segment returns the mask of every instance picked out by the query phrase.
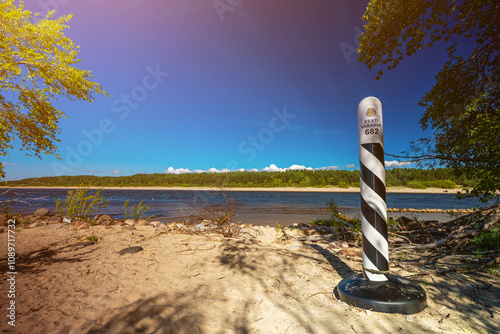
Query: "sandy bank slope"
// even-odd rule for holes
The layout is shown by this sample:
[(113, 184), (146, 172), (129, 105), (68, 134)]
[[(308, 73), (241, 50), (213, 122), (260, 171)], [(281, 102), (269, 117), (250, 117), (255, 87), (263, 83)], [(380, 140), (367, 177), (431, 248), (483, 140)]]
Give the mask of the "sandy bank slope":
[[(175, 234), (163, 234), (155, 237), (153, 227), (138, 227), (131, 231), (118, 226), (106, 227), (96, 226), (80, 231), (54, 224), (43, 227), (23, 230), (16, 233), (17, 265), (16, 295), (17, 315), (15, 333), (280, 333), (375, 333), (498, 332), (498, 300), (482, 300), (491, 304), (495, 319), (479, 305), (455, 291), (442, 295), (428, 275), (423, 278), (429, 299), (429, 307), (408, 321), (404, 315), (373, 313), (351, 307), (337, 300), (331, 293), (342, 278), (360, 271), (360, 261), (352, 261), (328, 249), (327, 244), (275, 243), (276, 231), (271, 228), (261, 228), (253, 233), (256, 237), (236, 238)], [(141, 245), (145, 251), (118, 256), (117, 251), (132, 245)], [(8, 332), (13, 329), (6, 322), (6, 307), (0, 307), (0, 328)], [(1, 268), (0, 291), (7, 291), (6, 268)], [(95, 235), (101, 239), (97, 244), (84, 243), (83, 235)], [(446, 277), (434, 277), (443, 289), (447, 287)], [(408, 277), (408, 272), (396, 267), (393, 272)], [(6, 263), (6, 254), (4, 250), (0, 254), (2, 266)], [(6, 232), (0, 235), (1, 245), (6, 245)], [(453, 288), (468, 290), (463, 283)], [(494, 291), (499, 292), (497, 283)]]

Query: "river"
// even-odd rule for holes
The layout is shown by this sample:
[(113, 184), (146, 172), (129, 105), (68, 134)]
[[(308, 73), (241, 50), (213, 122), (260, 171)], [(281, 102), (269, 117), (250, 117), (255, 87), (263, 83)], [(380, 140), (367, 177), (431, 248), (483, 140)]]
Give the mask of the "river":
[[(332, 197), (342, 213), (352, 216), (359, 216), (360, 198), (359, 193), (323, 192), (300, 192), (258, 191), (227, 191), (225, 195), (229, 203), (233, 203), (233, 207), (235, 214), (234, 220), (258, 225), (279, 223), (283, 225), (304, 222), (327, 217), (329, 212), (326, 208), (327, 200)], [(117, 218), (123, 218), (124, 214), (123, 203), (130, 198), (129, 206), (136, 204), (142, 199), (146, 205), (150, 206), (147, 215), (153, 215), (155, 220), (166, 221), (182, 221), (199, 214), (206, 215), (211, 211), (224, 209), (226, 200), (222, 192), (218, 191), (170, 190), (156, 190), (104, 189), (101, 195), (109, 199), (109, 206), (91, 214), (105, 213)], [(457, 200), (453, 194), (445, 193), (441, 194), (387, 193), (387, 207), (392, 208), (440, 209), (467, 209), (477, 206), (482, 206), (480, 202), (474, 199)], [(65, 198), (68, 189), (31, 189), (24, 188), (12, 190), (0, 197), (0, 201), (14, 200), (11, 207), (13, 212), (20, 212), (31, 213), (41, 206), (54, 211), (56, 198)], [(445, 220), (451, 217), (447, 214), (406, 214), (410, 217), (416, 215), (421, 219), (430, 219)], [(393, 217), (401, 215), (390, 213)]]

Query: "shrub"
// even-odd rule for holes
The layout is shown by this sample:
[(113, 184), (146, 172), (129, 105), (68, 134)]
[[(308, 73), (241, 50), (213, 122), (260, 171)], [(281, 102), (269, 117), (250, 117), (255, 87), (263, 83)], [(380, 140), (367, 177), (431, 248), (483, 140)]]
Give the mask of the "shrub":
[(276, 226), (275, 231), (276, 231), (278, 235), (278, 239), (281, 241), (286, 241), (292, 238), (288, 235), (287, 234), (283, 226), (278, 223), (276, 223)]
[(147, 220), (151, 218), (152, 216), (145, 217), (146, 212), (150, 209), (150, 205), (145, 205), (142, 198), (140, 201), (137, 205), (134, 205), (129, 208), (128, 206), (129, 202), (130, 199), (127, 199), (124, 203), (124, 215), (125, 219), (129, 218), (134, 220), (135, 221), (142, 219), (146, 219)]
[(104, 208), (109, 205), (109, 200), (100, 195), (102, 191), (101, 187), (95, 194), (88, 194), (87, 196), (88, 187), (80, 187), (77, 189), (68, 191), (66, 198), (63, 202), (60, 198), (56, 199), (55, 210), (57, 212), (71, 217), (75, 216), (79, 216), (84, 218), (88, 218), (88, 214), (98, 209)]
[(496, 250), (500, 249), (500, 227), (498, 228), (493, 228), (489, 230), (483, 232), (477, 236), (473, 238), (472, 242), (478, 246), (480, 251), (489, 250)]
[[(334, 227), (336, 234), (342, 234), (344, 240), (351, 240), (355, 241), (357, 238), (355, 235), (355, 233), (361, 232), (361, 221), (358, 219), (348, 217), (340, 213), (336, 204), (333, 197), (332, 197), (327, 200), (327, 206), (331, 213), (330, 217), (328, 220), (327, 224)], [(345, 221), (349, 219), (349, 223)]]
[(86, 239), (87, 240), (94, 243), (97, 243), (99, 239), (98, 238), (97, 236), (93, 235), (89, 236), (87, 236)]
[(13, 197), (12, 197), (8, 200), (4, 201), (0, 201), (0, 213), (5, 214), (12, 214)]
[(300, 181), (298, 187), (308, 187), (309, 185), (309, 183), (307, 181), (303, 180), (304, 181)]
[(210, 220), (216, 227), (213, 232), (221, 234), (225, 237), (234, 237), (240, 235), (241, 233), (245, 233), (240, 224), (232, 224), (232, 219), (235, 214), (235, 198), (228, 196), (225, 190), (221, 191), (224, 201), (216, 200), (212, 203), (205, 195), (199, 196), (193, 201), (193, 207), (197, 212), (197, 216), (202, 220)]
[(406, 186), (413, 189), (426, 189), (427, 187), (425, 185), (418, 181), (411, 181), (407, 183)]
[(454, 181), (447, 179), (443, 180), (427, 181), (422, 181), (421, 183), (428, 187), (433, 187), (447, 189), (452, 189), (456, 188), (456, 184)]
[(456, 184), (455, 182), (448, 179), (443, 180), (439, 181), (439, 187), (445, 189), (454, 189), (456, 188)]
[(343, 182), (339, 182), (338, 185), (339, 188), (345, 188), (345, 189), (349, 188), (349, 186), (346, 182), (342, 181)]

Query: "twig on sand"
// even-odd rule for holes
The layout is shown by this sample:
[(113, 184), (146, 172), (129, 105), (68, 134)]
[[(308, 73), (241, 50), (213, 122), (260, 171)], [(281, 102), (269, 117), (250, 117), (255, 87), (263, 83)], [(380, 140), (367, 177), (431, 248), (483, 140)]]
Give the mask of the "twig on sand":
[[(330, 291), (327, 292), (318, 292), (313, 294), (306, 298), (306, 301), (312, 297), (318, 295), (324, 294), (325, 295), (329, 295), (333, 293)], [(332, 288), (331, 290), (333, 290)]]
[(442, 289), (438, 283), (437, 283), (433, 277), (431, 277), (432, 280), (438, 289), (441, 293), (442, 294), (445, 296), (446, 296), (446, 293)]
[(324, 235), (312, 235), (308, 236), (296, 237), (295, 239), (299, 241), (314, 241), (326, 239), (332, 238), (335, 236), (332, 234), (326, 234)]

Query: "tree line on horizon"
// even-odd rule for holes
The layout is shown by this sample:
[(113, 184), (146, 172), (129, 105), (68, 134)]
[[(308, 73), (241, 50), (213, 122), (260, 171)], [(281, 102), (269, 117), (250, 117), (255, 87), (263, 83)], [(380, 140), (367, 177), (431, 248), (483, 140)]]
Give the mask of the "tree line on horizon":
[[(49, 187), (64, 186), (72, 186), (77, 187), (82, 185), (100, 187), (215, 187), (226, 188), (241, 187), (245, 188), (260, 187), (268, 188), (279, 187), (336, 187), (340, 188), (359, 187), (360, 183), (360, 174), (359, 170), (350, 171), (346, 170), (289, 170), (280, 172), (261, 172), (239, 171), (224, 173), (203, 173), (169, 174), (162, 173), (146, 174), (137, 174), (129, 176), (105, 176), (87, 175), (43, 177), (0, 182), (0, 186), (9, 187), (16, 187), (45, 186)], [(428, 187), (434, 187), (446, 189), (454, 189), (459, 185), (463, 187), (474, 187), (475, 180), (467, 180), (454, 174), (453, 170), (449, 168), (423, 169), (409, 168), (395, 168), (386, 170), (386, 183), (388, 187), (404, 186), (416, 189), (424, 189)]]

